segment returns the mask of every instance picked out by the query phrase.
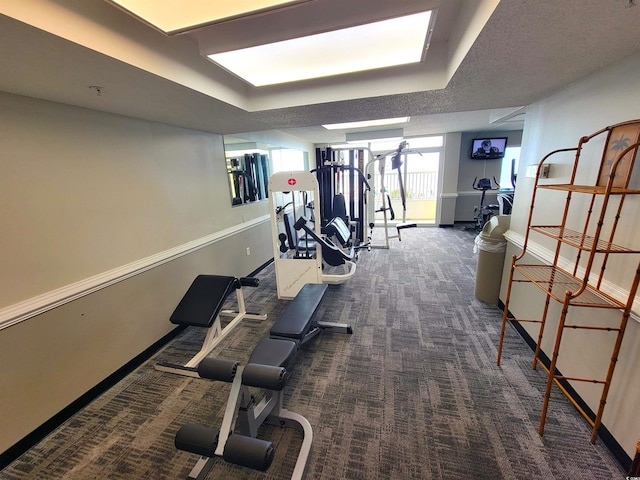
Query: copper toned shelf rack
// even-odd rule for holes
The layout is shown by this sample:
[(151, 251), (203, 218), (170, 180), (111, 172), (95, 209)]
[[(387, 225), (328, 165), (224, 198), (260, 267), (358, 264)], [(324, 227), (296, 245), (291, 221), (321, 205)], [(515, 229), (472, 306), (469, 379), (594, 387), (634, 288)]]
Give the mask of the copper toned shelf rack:
[[(640, 190), (628, 188), (640, 144), (640, 119), (609, 126), (579, 140), (577, 147), (552, 151), (540, 161), (534, 186), (523, 249), (520, 255), (512, 257), (496, 363), (500, 366), (506, 322), (527, 322), (539, 324), (539, 330), (532, 368), (541, 365), (548, 375), (538, 433), (543, 434), (554, 382), (592, 426), (591, 444), (596, 441), (618, 355), (640, 280), (640, 262), (636, 267), (626, 299), (616, 298), (602, 291), (605, 269), (610, 256), (621, 254), (631, 255), (639, 254), (640, 250), (615, 244), (615, 236), (626, 196), (640, 194)], [(581, 378), (560, 375), (556, 369), (561, 347), (563, 333), (566, 328), (605, 332), (615, 335), (608, 368), (605, 378)], [(546, 297), (541, 319), (513, 318), (508, 310), (513, 283), (531, 283), (544, 292)], [(532, 225), (536, 196), (542, 194), (546, 189), (568, 192), (559, 225)], [(577, 185), (575, 181), (584, 144), (601, 135), (605, 136), (604, 149), (597, 180), (594, 185)], [(620, 322), (614, 325), (583, 325), (566, 322), (569, 309), (575, 307), (620, 310)], [(575, 152), (570, 182), (561, 184), (538, 184), (543, 164), (552, 162), (561, 152)], [(596, 416), (586, 413), (565, 387), (565, 382), (587, 382), (603, 387)], [(522, 262), (528, 247), (531, 232), (555, 239), (555, 251), (552, 264), (534, 264)], [(550, 299), (562, 304), (553, 350), (548, 367), (540, 360), (542, 339), (549, 310)], [(572, 196), (577, 194), (591, 196), (582, 231), (567, 228)], [(572, 263), (560, 255), (562, 246), (567, 247), (575, 257)], [(561, 268), (558, 263), (573, 264), (572, 268)], [(630, 258), (630, 268), (637, 264)], [(606, 219), (609, 223), (605, 232)]]

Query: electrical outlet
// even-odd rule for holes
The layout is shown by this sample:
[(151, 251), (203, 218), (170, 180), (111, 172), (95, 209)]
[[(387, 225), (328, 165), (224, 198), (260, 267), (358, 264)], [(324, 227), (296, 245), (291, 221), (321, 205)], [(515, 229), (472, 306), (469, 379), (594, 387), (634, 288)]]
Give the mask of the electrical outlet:
[[(538, 170), (538, 165), (536, 164), (526, 166), (526, 177), (531, 178), (535, 178), (536, 174)], [(550, 168), (550, 164), (543, 164), (541, 169), (539, 178), (543, 178), (544, 179), (549, 178)]]
[(251, 253), (250, 248), (251, 247), (247, 247), (246, 250), (246, 255), (249, 256), (250, 256)]
[(540, 173), (540, 178), (549, 178), (550, 166), (550, 164), (543, 164)]

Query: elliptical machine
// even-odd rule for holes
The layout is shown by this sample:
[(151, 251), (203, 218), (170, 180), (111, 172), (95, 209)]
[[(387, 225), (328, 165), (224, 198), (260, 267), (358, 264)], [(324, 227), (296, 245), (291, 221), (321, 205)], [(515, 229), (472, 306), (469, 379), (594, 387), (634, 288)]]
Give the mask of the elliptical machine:
[(482, 191), (480, 205), (474, 207), (474, 221), (475, 223), (473, 228), (478, 231), (481, 231), (484, 226), (490, 219), (501, 207), (497, 204), (491, 204), (485, 205), (485, 196), (487, 191), (492, 191), (499, 190), (500, 186), (493, 176), (493, 182), (495, 185), (495, 189), (492, 185), (491, 179), (487, 178), (478, 179), (476, 176), (471, 188)]

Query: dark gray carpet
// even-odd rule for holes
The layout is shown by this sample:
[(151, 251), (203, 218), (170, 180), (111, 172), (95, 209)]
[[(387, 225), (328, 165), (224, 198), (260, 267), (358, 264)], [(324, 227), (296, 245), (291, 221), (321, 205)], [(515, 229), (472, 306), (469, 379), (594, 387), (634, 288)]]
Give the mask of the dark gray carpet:
[[(318, 315), (322, 319), (353, 324), (354, 335), (324, 333), (301, 349), (286, 394), (286, 408), (306, 416), (315, 430), (307, 479), (609, 479), (624, 478), (624, 473), (600, 441), (594, 446), (589, 443), (590, 427), (561, 394), (554, 391), (544, 437), (537, 434), (545, 380), (544, 372), (531, 370), (532, 352), (512, 329), (506, 336), (502, 367), (495, 366), (501, 312), (473, 297), (476, 261), (472, 251), (474, 234), (458, 229), (423, 228), (403, 231), (403, 242), (392, 241), (392, 249), (361, 253), (356, 275), (348, 284), (331, 287)], [(197, 458), (174, 449), (174, 432), (185, 422), (220, 426), (229, 384), (185, 378), (155, 371), (152, 364), (159, 360), (184, 362), (200, 348), (203, 331), (187, 330), (162, 351), (0, 473), (0, 479), (162, 479), (185, 478)], [(261, 287), (246, 290), (249, 309), (269, 313), (267, 322), (244, 321), (213, 354), (243, 361), (287, 303), (277, 300), (273, 265), (260, 273)], [(266, 427), (260, 434), (276, 443), (276, 459), (268, 472), (261, 473), (219, 462), (208, 478), (235, 479), (286, 479), (292, 472), (300, 436), (291, 430)]]

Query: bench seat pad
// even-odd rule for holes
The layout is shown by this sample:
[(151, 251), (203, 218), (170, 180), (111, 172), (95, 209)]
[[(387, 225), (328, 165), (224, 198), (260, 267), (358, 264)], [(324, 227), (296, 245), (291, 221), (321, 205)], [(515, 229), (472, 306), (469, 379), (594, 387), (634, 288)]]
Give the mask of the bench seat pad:
[(321, 303), (323, 297), (328, 287), (326, 284), (306, 284), (288, 305), (271, 328), (270, 333), (271, 337), (288, 338), (298, 341), (302, 341), (305, 336), (313, 325), (313, 320)]
[(282, 339), (272, 339), (268, 338), (260, 341), (251, 353), (248, 363), (250, 363), (287, 368), (297, 350), (297, 345), (294, 341)]

